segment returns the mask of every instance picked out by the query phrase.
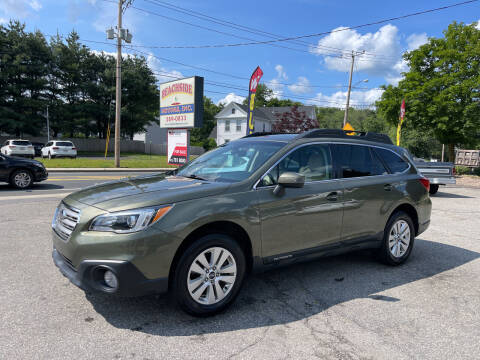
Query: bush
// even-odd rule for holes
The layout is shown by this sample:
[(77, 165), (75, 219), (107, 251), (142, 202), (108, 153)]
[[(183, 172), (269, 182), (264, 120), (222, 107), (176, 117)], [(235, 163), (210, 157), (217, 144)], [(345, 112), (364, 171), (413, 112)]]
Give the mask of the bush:
[(456, 166), (456, 171), (457, 175), (473, 175), (480, 176), (480, 167), (474, 168), (470, 168), (466, 166), (464, 166), (458, 165), (460, 166)]
[(203, 147), (205, 151), (208, 151), (217, 147), (216, 141), (215, 140), (211, 138), (207, 138), (207, 139), (203, 141)]

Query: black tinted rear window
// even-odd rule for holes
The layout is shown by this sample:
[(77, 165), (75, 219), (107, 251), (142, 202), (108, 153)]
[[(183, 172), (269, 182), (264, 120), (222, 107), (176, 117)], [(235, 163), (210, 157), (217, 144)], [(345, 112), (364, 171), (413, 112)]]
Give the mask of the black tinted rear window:
[(32, 144), (28, 141), (12, 141), (13, 146), (14, 145), (23, 146), (28, 146)]
[(400, 173), (404, 171), (408, 168), (409, 164), (398, 155), (391, 151), (385, 149), (377, 148), (376, 147), (375, 151), (382, 159), (386, 164), (389, 168), (392, 173)]
[(56, 142), (57, 143), (54, 145), (58, 146), (67, 146), (71, 147), (74, 145), (70, 142)]
[(368, 146), (352, 145), (346, 145), (340, 144), (338, 145), (334, 145), (334, 154), (336, 165), (338, 169), (340, 178), (347, 178), (380, 175), (385, 174), (388, 172), (376, 156), (373, 156)]

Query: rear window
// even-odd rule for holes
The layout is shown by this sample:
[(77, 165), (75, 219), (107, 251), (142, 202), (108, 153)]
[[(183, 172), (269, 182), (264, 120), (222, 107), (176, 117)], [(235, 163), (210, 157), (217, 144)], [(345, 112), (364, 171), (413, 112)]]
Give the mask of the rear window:
[(340, 179), (341, 178), (348, 178), (380, 175), (387, 174), (387, 171), (383, 165), (371, 152), (369, 146), (351, 145), (345, 145), (334, 145), (334, 155), (338, 169)]
[(73, 144), (70, 142), (56, 142), (56, 144), (54, 145), (59, 146), (66, 146), (73, 147)]
[(392, 173), (401, 173), (405, 171), (409, 166), (409, 164), (398, 155), (391, 151), (385, 149), (377, 148), (374, 151), (379, 155), (389, 168)]
[(11, 141), (12, 145), (24, 146), (28, 146), (32, 144), (28, 141)]

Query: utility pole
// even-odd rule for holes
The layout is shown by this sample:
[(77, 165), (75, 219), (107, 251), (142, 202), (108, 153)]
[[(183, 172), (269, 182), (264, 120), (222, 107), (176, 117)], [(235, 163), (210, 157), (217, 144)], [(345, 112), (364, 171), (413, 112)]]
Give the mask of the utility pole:
[(47, 142), (51, 141), (50, 140), (50, 136), (49, 123), (49, 106), (47, 105), (46, 113), (47, 129)]
[[(117, 35), (117, 48), (116, 71), (116, 104), (115, 127), (114, 154), (115, 156), (115, 167), (118, 168), (120, 167), (120, 137), (121, 115), (121, 74), (122, 52), (122, 44), (121, 37)], [(120, 34), (122, 27), (123, 0), (119, 0), (118, 5), (118, 23), (117, 30)]]
[(352, 85), (352, 79), (354, 67), (355, 56), (365, 53), (365, 51), (360, 52), (356, 52), (352, 49), (351, 59), (352, 57), (349, 78), (349, 82), (347, 95), (346, 106), (344, 116), (343, 127), (345, 126), (348, 120), (348, 116), (350, 97)]
[(131, 43), (132, 35), (128, 30), (122, 28), (122, 18), (123, 12), (134, 0), (118, 0), (118, 20), (117, 31), (115, 32), (113, 28), (107, 29), (107, 38), (111, 40), (117, 37), (117, 48), (116, 71), (116, 99), (115, 104), (116, 108), (115, 121), (115, 142), (114, 146), (115, 158), (115, 167), (120, 167), (120, 138), (121, 116), (121, 75), (122, 53), (122, 40), (128, 43)]

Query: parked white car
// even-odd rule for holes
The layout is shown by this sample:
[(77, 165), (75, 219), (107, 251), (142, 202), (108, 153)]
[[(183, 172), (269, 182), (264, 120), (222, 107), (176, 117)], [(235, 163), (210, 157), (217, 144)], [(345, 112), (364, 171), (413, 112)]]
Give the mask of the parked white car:
[(31, 142), (27, 140), (7, 140), (2, 146), (0, 150), (1, 153), (8, 156), (21, 156), (31, 158), (33, 159), (35, 154), (34, 148)]
[(50, 159), (57, 157), (66, 157), (77, 158), (77, 150), (75, 146), (72, 142), (68, 141), (49, 141), (41, 150), (42, 159), (47, 157)]

